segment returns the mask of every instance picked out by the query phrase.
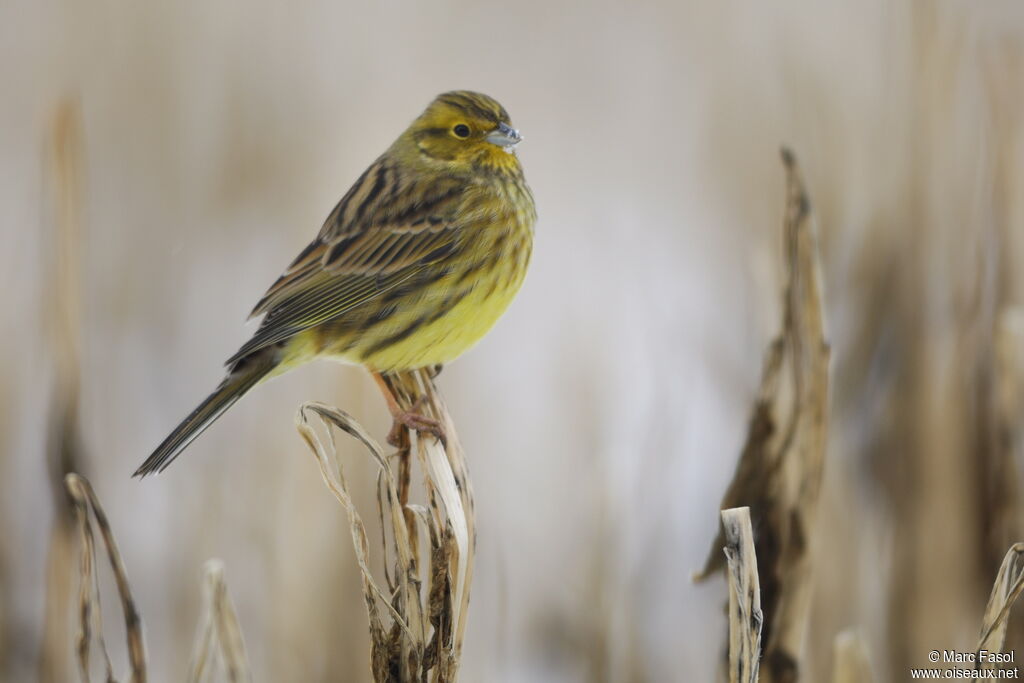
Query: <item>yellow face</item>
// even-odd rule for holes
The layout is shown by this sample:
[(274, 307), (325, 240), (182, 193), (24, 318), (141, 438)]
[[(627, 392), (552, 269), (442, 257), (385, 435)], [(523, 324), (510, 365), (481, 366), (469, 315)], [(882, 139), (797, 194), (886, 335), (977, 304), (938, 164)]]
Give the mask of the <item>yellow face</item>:
[(508, 113), (498, 102), (483, 94), (467, 91), (454, 91), (439, 95), (411, 126), (408, 132), (422, 157), (429, 161), (440, 162), (450, 168), (473, 170), (484, 168), (501, 169), (518, 166), (513, 149), (522, 138), (511, 125)]

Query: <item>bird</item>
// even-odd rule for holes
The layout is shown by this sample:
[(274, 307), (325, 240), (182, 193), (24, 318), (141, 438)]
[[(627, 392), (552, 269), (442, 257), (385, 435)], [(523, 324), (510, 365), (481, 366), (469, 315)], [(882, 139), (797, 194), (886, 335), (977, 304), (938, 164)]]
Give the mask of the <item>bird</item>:
[(257, 331), (226, 362), (226, 375), (220, 385), (169, 434), (133, 474), (137, 478), (163, 471), (197, 437), (256, 385), (315, 359), (325, 358), (366, 367), (383, 391), (396, 428), (400, 425), (445, 438), (438, 422), (399, 407), (384, 378), (388, 373), (444, 366), (478, 343), (506, 310), (523, 283), (531, 257), (537, 212), (515, 148), (523, 139), (498, 101), (477, 91), (459, 90), (440, 94), (362, 174), (331, 211), (315, 239), (304, 248), (258, 302), (249, 317), (263, 316)]

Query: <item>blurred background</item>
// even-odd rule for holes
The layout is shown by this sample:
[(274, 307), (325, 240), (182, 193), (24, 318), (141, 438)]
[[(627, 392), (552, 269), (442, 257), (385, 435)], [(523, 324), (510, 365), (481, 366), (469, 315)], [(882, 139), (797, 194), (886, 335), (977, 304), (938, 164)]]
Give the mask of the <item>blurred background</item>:
[[(0, 680), (69, 680), (71, 656), (43, 663), (48, 558), (61, 510), (54, 483), (60, 458), (71, 457), (105, 504), (143, 616), (154, 681), (183, 679), (199, 616), (201, 564), (222, 557), (258, 681), (366, 681), (369, 669), (365, 610), (347, 524), (292, 423), (300, 402), (319, 399), (352, 413), (382, 438), (389, 426), (385, 406), (363, 370), (319, 362), (260, 387), (215, 425), (163, 476), (138, 482), (129, 475), (160, 440), (221, 379), (221, 363), (254, 331), (244, 317), (367, 164), (441, 91), (469, 87), (499, 98), (526, 137), (520, 153), (540, 214), (532, 270), (518, 299), (490, 336), (439, 377), (468, 455), (476, 491), (479, 543), (463, 678), (468, 681), (712, 681), (725, 633), (723, 580), (692, 585), (715, 534), (718, 505), (743, 443), (765, 347), (781, 325), (783, 176), (777, 149), (789, 144), (800, 159), (818, 223), (832, 361), (830, 437), (817, 533), (807, 681), (827, 679), (836, 633), (854, 626), (866, 639), (878, 681), (899, 681), (933, 649), (973, 650), (984, 605), (1002, 553), (1022, 535), (1017, 493), (1024, 326), (1020, 265), (1024, 256), (1024, 5), (1018, 2), (606, 2), (271, 3), (267, 2), (85, 3), (7, 0), (0, 7), (0, 277), (6, 302), (0, 334)], [(372, 469), (352, 448), (347, 472), (368, 519), (375, 524)], [(78, 129), (78, 164), (69, 177), (58, 156), (63, 117)], [(125, 661), (115, 593), (105, 592), (108, 634), (117, 662)], [(79, 437), (60, 440), (60, 424), (77, 424)], [(61, 220), (68, 203), (76, 204), (78, 220)]]

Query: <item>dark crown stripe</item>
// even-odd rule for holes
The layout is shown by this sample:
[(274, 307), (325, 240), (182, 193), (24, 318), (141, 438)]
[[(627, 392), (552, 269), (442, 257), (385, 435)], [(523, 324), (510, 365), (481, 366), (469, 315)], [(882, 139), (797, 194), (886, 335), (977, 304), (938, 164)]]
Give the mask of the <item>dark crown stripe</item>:
[(440, 96), (439, 100), (474, 116), (497, 123), (501, 122), (501, 117), (502, 111), (496, 111), (482, 102), (464, 94), (458, 93), (452, 93)]

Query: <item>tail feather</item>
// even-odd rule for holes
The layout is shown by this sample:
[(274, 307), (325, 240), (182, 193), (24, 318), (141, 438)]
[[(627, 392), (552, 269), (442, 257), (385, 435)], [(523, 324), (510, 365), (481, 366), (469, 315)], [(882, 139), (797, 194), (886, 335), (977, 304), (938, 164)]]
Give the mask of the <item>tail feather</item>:
[(186, 417), (134, 473), (133, 477), (144, 477), (149, 474), (161, 472), (168, 467), (189, 444), (273, 369), (274, 363), (261, 362), (261, 358), (250, 358), (238, 365), (224, 380), (193, 412)]

